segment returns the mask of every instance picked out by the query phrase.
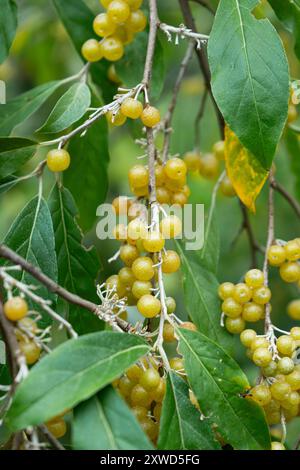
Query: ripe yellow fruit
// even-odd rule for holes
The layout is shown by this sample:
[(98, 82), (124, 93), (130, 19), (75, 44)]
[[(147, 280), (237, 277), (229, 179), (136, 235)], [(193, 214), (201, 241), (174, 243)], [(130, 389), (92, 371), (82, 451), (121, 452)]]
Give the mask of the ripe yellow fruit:
[(141, 115), (141, 119), (143, 124), (147, 127), (151, 128), (156, 126), (160, 121), (160, 113), (158, 109), (152, 106), (148, 105), (144, 108), (144, 109)]
[(167, 162), (164, 169), (166, 176), (172, 180), (178, 180), (180, 181), (181, 179), (186, 177), (187, 170), (187, 166), (185, 162), (182, 159), (178, 158), (172, 158), (167, 161)]
[(219, 161), (214, 154), (208, 153), (201, 158), (200, 174), (205, 178), (208, 179), (214, 179), (218, 176), (219, 170)]
[(112, 113), (111, 111), (108, 111), (106, 114), (106, 118), (109, 124), (116, 127), (122, 126), (126, 121), (126, 116), (124, 116), (120, 110), (116, 113)]
[(11, 321), (16, 321), (20, 320), (26, 316), (28, 312), (28, 307), (27, 303), (23, 298), (19, 297), (13, 297), (7, 301), (4, 305), (4, 308), (3, 306), (5, 316)]
[(179, 255), (174, 251), (172, 250), (168, 250), (163, 254), (162, 259), (162, 271), (167, 274), (174, 273), (178, 271), (180, 267), (181, 263), (181, 261)]
[(106, 37), (112, 34), (113, 34), (116, 29), (116, 27), (115, 22), (114, 24), (106, 13), (101, 13), (95, 17), (93, 24), (93, 28), (96, 34), (101, 37)]
[(160, 230), (165, 239), (169, 239), (174, 238), (178, 236), (182, 233), (182, 223), (178, 216), (172, 215), (161, 220), (160, 225)]
[(145, 250), (151, 253), (160, 252), (163, 248), (165, 244), (165, 240), (164, 238), (159, 231), (150, 231), (143, 239), (143, 245)]
[(89, 39), (82, 45), (81, 52), (83, 57), (89, 62), (97, 62), (103, 58), (103, 54), (102, 47), (99, 42), (95, 39)]
[(187, 152), (184, 156), (184, 161), (189, 171), (198, 171), (200, 168), (201, 161), (199, 152), (197, 151), (189, 151), (191, 152)]
[(223, 141), (218, 141), (220, 142), (216, 142), (213, 146), (213, 150), (212, 148), (214, 154), (218, 160), (224, 160), (225, 158), (225, 142)]
[(161, 304), (160, 300), (151, 295), (144, 295), (138, 300), (137, 307), (140, 313), (146, 318), (152, 318), (156, 316), (160, 313), (161, 308)]
[(67, 430), (66, 422), (61, 418), (54, 418), (46, 423), (46, 425), (49, 431), (55, 438), (59, 439), (65, 435)]
[(70, 165), (70, 156), (68, 152), (66, 150), (62, 149), (54, 149), (50, 151), (47, 154), (46, 161), (47, 159), (47, 165), (50, 171), (55, 172), (61, 172), (66, 170)]
[(26, 362), (29, 366), (30, 365), (34, 364), (39, 359), (41, 351), (40, 347), (33, 341), (29, 340), (31, 341), (21, 341), (19, 344), (20, 349), (22, 353), (25, 356)]
[(107, 8), (107, 13), (112, 22), (116, 23), (114, 24), (119, 24), (123, 23), (129, 18), (130, 14), (130, 9), (127, 3), (123, 0), (112, 0), (109, 4)]
[(137, 33), (142, 32), (145, 28), (147, 24), (147, 19), (145, 15), (142, 10), (135, 10), (137, 11), (132, 11), (128, 18), (126, 22), (126, 26), (130, 32), (131, 31), (133, 33)]
[(121, 112), (127, 117), (135, 120), (136, 119), (140, 118), (141, 115), (143, 111), (143, 106), (141, 102), (136, 99), (130, 98), (128, 98), (122, 103), (121, 108)]
[(147, 168), (146, 168), (142, 165), (135, 165), (129, 170), (128, 177), (130, 186), (134, 187), (135, 188), (142, 188), (148, 185), (149, 179), (149, 172)]
[(101, 43), (101, 50), (104, 58), (108, 60), (109, 61), (114, 62), (120, 60), (124, 54), (124, 48), (122, 43), (118, 37), (114, 36), (109, 36), (111, 37), (104, 38)]

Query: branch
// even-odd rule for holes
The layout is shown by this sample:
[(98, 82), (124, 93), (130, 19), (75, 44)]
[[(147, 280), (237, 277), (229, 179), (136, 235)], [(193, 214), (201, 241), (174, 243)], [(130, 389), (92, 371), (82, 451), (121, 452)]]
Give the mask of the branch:
[(197, 115), (195, 121), (195, 144), (196, 148), (200, 149), (200, 122), (204, 114), (205, 108), (206, 103), (208, 95), (208, 91), (206, 87), (201, 98), (200, 107)]
[(39, 431), (40, 431), (52, 446), (54, 449), (59, 450), (65, 450), (64, 446), (58, 441), (48, 429), (46, 425), (43, 424), (38, 426)]
[(273, 189), (283, 196), (293, 209), (299, 218), (300, 218), (300, 204), (286, 191), (284, 187), (273, 178), (271, 182), (271, 185)]
[(172, 42), (172, 34), (176, 35), (175, 36), (175, 45), (179, 45), (179, 39), (190, 39), (196, 42), (196, 46), (198, 50), (201, 48), (201, 43), (207, 43), (210, 36), (199, 33), (197, 33), (188, 28), (183, 24), (179, 25), (179, 27), (172, 26), (165, 23), (159, 23), (159, 27), (167, 36), (169, 42)]
[[(271, 246), (273, 242), (275, 237), (274, 232), (274, 201), (273, 178), (273, 174), (271, 170), (269, 178), (270, 185), (269, 189), (268, 212), (268, 228), (266, 248), (264, 264), (263, 270), (264, 274), (265, 281), (265, 285), (268, 286), (269, 265), (268, 262), (268, 251)], [(269, 303), (266, 305), (265, 316), (265, 333), (272, 333), (273, 329), (271, 318), (271, 307)]]
[[(0, 244), (0, 257), (8, 260), (14, 264), (21, 266), (23, 270), (30, 274), (41, 283), (46, 286), (49, 291), (56, 294), (71, 304), (81, 307), (93, 313), (101, 318), (101, 308), (96, 304), (84, 299), (77, 295), (70, 292), (59, 285), (43, 273), (37, 268), (29, 263), (23, 258), (3, 244)], [(115, 322), (123, 331), (127, 332), (131, 330), (131, 325), (116, 316)]]
[[(211, 86), (211, 82), (210, 84), (211, 79), (210, 72), (208, 64), (207, 59), (203, 50), (202, 49), (198, 50), (196, 45), (195, 50), (199, 63), (201, 69), (203, 74), (205, 85), (212, 100), (216, 113), (219, 125), (220, 133), (223, 139), (224, 137), (224, 131), (225, 123), (222, 115), (216, 103), (212, 93)], [(192, 12), (188, 0), (179, 0), (179, 2), (183, 15), (186, 24), (188, 28), (190, 28), (193, 32), (197, 33), (196, 25), (192, 15)]]
[(5, 317), (3, 310), (3, 305), (1, 297), (0, 299), (0, 327), (6, 346), (9, 363), (10, 370), (12, 378), (12, 382), (14, 385), (14, 380), (17, 376), (19, 369), (19, 357), (21, 353), (19, 349), (19, 346), (15, 335), (14, 328), (13, 324)]
[(241, 201), (240, 200), (240, 205), (243, 217), (243, 221), (242, 224), (241, 229), (238, 235), (243, 232), (244, 229), (246, 231), (249, 242), (251, 253), (251, 267), (253, 268), (257, 267), (257, 255), (256, 257), (257, 252), (262, 252), (263, 250), (262, 249), (256, 240), (254, 234), (250, 221), (247, 209)]

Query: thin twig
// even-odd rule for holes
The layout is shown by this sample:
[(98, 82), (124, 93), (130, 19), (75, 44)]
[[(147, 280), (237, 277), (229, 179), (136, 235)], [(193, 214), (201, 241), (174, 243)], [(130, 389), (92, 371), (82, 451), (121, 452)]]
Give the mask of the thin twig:
[[(250, 221), (249, 216), (247, 209), (241, 201), (239, 201), (242, 213), (243, 219), (241, 227), (239, 234), (240, 234), (244, 231), (246, 232), (249, 242), (251, 254), (251, 268), (253, 268), (257, 267), (257, 253), (259, 252), (263, 252), (262, 248), (260, 246), (256, 240), (254, 234)], [(235, 242), (237, 239), (236, 237)]]
[(200, 103), (200, 107), (195, 120), (195, 146), (198, 150), (200, 147), (200, 122), (202, 119), (204, 115), (205, 108), (208, 95), (208, 91), (206, 87), (202, 95)]
[[(268, 227), (266, 249), (263, 269), (265, 282), (265, 284), (267, 287), (269, 283), (268, 279), (269, 271), (268, 255), (268, 251), (272, 244), (274, 240), (275, 235), (274, 234), (274, 201), (273, 178), (273, 174), (271, 170), (269, 178), (270, 185), (269, 186), (268, 214)], [(265, 334), (270, 334), (273, 330), (271, 318), (271, 307), (268, 302), (265, 309)]]
[[(100, 317), (99, 310), (102, 310), (98, 305), (70, 292), (59, 285), (43, 273), (37, 268), (29, 263), (23, 258), (6, 246), (0, 243), (0, 257), (8, 260), (14, 264), (22, 267), (22, 269), (31, 275), (41, 283), (46, 286), (49, 291), (56, 294), (71, 304), (76, 305), (85, 309)], [(131, 331), (131, 325), (116, 316), (115, 321), (122, 330), (126, 332)]]
[(54, 449), (59, 450), (65, 450), (64, 446), (58, 441), (48, 429), (46, 425), (43, 424), (38, 426), (39, 431), (40, 431), (52, 446)]
[(288, 202), (295, 212), (300, 219), (300, 205), (292, 195), (278, 182), (274, 179), (273, 179), (271, 183), (273, 189), (283, 196), (284, 199)]
[[(224, 131), (225, 123), (222, 115), (216, 103), (212, 93), (210, 80), (211, 81), (210, 71), (205, 53), (203, 49), (197, 49), (197, 45), (195, 48), (200, 67), (202, 71), (206, 87), (209, 93), (216, 111), (221, 137), (223, 140), (224, 136)], [(185, 23), (191, 30), (197, 33), (197, 29), (188, 0), (179, 0), (179, 2), (183, 15)]]

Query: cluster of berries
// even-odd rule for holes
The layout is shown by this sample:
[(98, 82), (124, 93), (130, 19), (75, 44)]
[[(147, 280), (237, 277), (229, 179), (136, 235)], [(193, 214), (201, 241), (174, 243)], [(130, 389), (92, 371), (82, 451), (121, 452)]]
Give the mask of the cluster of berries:
[(300, 288), (300, 262), (299, 264), (300, 256), (300, 238), (296, 238), (296, 239), (289, 241), (286, 243), (281, 242), (273, 245), (269, 248), (268, 253), (268, 261), (271, 266), (279, 267), (280, 276), (282, 280), (288, 283), (298, 283)]
[(115, 113), (110, 111), (106, 113), (106, 116), (108, 123), (114, 126), (122, 126), (126, 122), (127, 118), (133, 119), (134, 120), (141, 119), (143, 125), (149, 128), (155, 127), (159, 123), (161, 118), (159, 110), (155, 107), (148, 104), (144, 105), (136, 98), (126, 98), (122, 103), (119, 110)]
[[(221, 169), (221, 163), (225, 158), (224, 152), (225, 148), (225, 141), (217, 141), (213, 146), (211, 153), (207, 153), (202, 155), (198, 150), (194, 150), (186, 153), (184, 156), (184, 160), (186, 164), (188, 169), (192, 172), (197, 172), (204, 178), (210, 180), (214, 180), (219, 176)], [(236, 193), (230, 180), (226, 174), (220, 185), (220, 190), (224, 196), (231, 197), (235, 196)]]
[(271, 292), (269, 288), (263, 284), (265, 280), (263, 272), (257, 269), (252, 269), (246, 273), (244, 283), (239, 283), (235, 285), (230, 282), (226, 282), (220, 285), (218, 293), (223, 302), (222, 305), (222, 311), (226, 318), (225, 321), (225, 325), (228, 331), (233, 334), (240, 334), (245, 328), (247, 322), (253, 323), (263, 319), (265, 314), (265, 305), (268, 304), (271, 298)]
[(100, 0), (107, 13), (102, 13), (96, 16), (93, 23), (93, 28), (96, 35), (102, 38), (99, 42), (97, 39), (90, 39), (85, 42), (82, 47), (82, 56), (89, 62), (97, 62), (103, 58), (109, 61), (114, 62), (120, 60), (124, 54), (124, 47), (133, 41), (135, 34), (143, 31), (147, 24), (147, 19), (143, 11), (139, 9), (142, 4), (142, 0)]

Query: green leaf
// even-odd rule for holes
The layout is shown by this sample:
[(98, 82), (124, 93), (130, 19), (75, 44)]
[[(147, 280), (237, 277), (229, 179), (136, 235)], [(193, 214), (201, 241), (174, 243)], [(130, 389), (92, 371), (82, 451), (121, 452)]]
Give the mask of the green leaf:
[[(55, 185), (49, 197), (49, 203), (55, 236), (55, 248), (57, 256), (58, 270), (58, 282), (69, 291), (91, 301), (97, 302), (96, 288), (95, 282), (99, 268), (96, 249), (87, 250), (82, 243), (82, 234), (76, 222), (75, 218), (77, 214), (77, 210), (72, 196), (68, 190), (61, 186)], [(68, 305), (68, 317), (77, 332), (81, 334), (97, 331), (101, 328), (101, 323), (99, 319), (86, 310), (74, 305)]]
[[(64, 183), (74, 196), (77, 205), (79, 210), (79, 224), (84, 231), (91, 229), (96, 219), (96, 211), (98, 206), (105, 201), (108, 188), (108, 177), (107, 173), (109, 160), (108, 143), (108, 131), (106, 119), (99, 119), (89, 128), (84, 136), (76, 136), (70, 141), (69, 150), (72, 156), (70, 168), (64, 174)], [(94, 97), (92, 101), (93, 106), (100, 106), (99, 101)], [(81, 195), (84, 194), (84, 199)]]
[[(46, 275), (57, 282), (57, 264), (55, 252), (54, 235), (50, 211), (47, 204), (44, 199), (37, 196), (30, 201), (16, 218), (5, 238), (4, 243), (30, 263), (37, 267)], [(49, 300), (55, 300), (56, 297), (31, 276), (24, 271), (17, 277), (26, 284), (31, 285), (36, 285), (39, 287), (36, 292), (39, 296)], [(43, 318), (43, 325), (48, 324), (52, 321), (44, 313)], [(40, 311), (39, 307), (29, 302), (34, 309)]]
[(300, 152), (300, 146), (299, 139), (296, 133), (291, 129), (287, 127), (285, 134), (285, 145), (290, 158), (290, 164), (292, 172), (294, 177), (295, 185), (295, 193), (299, 201), (300, 199), (300, 156), (299, 158)]
[(0, 179), (6, 178), (8, 176), (17, 171), (29, 160), (33, 157), (36, 152), (37, 146), (36, 142), (28, 139), (18, 138), (0, 138)]
[(132, 364), (147, 353), (149, 349), (145, 342), (136, 336), (120, 333), (106, 331), (91, 334), (67, 341), (58, 347), (50, 354), (41, 359), (32, 369), (27, 377), (18, 387), (10, 409), (6, 417), (6, 423), (11, 430), (15, 431), (44, 422), (66, 410), (89, 398), (117, 378)]
[(179, 343), (179, 349), (184, 358), (184, 364), (189, 382), (200, 406), (202, 413), (210, 419), (217, 427), (217, 431), (222, 435), (226, 442), (232, 445), (235, 449), (244, 450), (265, 450), (270, 449), (270, 438), (269, 431), (262, 408), (250, 400), (242, 397), (246, 390), (250, 388), (247, 378), (237, 364), (219, 345), (200, 333), (178, 329)]
[[(258, 20), (250, 13), (259, 0), (221, 0), (216, 15), (208, 46), (209, 62), (212, 75), (212, 87), (214, 96), (226, 122), (245, 147), (251, 151), (265, 169), (269, 170), (275, 153), (276, 147), (282, 133), (287, 117), (289, 94), (289, 73), (287, 59), (280, 38), (268, 19)], [(231, 86), (224, 86), (227, 82)]]
[(198, 259), (201, 264), (210, 271), (216, 274), (218, 269), (219, 260), (220, 252), (220, 240), (219, 225), (215, 213), (216, 209), (215, 206), (212, 210), (211, 217), (206, 222), (206, 227), (203, 248), (200, 250)]
[(300, 5), (296, 1), (292, 1), (282, 2), (282, 0), (269, 0), (270, 4), (278, 18), (289, 32), (292, 33), (295, 40), (295, 52), (299, 60), (300, 58)]
[[(122, 59), (117, 62), (115, 66), (116, 68), (117, 74), (127, 87), (133, 87), (142, 81), (148, 41), (148, 32), (144, 31), (136, 36), (134, 41), (126, 47), (126, 52)], [(153, 66), (152, 70), (151, 93), (152, 98), (156, 100), (159, 98), (163, 88), (164, 82), (163, 78), (164, 74), (164, 64), (163, 49), (159, 39), (156, 44)]]
[(73, 436), (72, 440), (74, 449), (81, 450), (149, 450), (153, 448), (134, 416), (129, 409), (127, 405), (113, 388), (110, 386), (104, 389), (95, 396), (77, 406), (74, 411), (73, 432)]
[(57, 133), (67, 128), (80, 119), (86, 112), (90, 105), (91, 99), (91, 95), (89, 87), (84, 83), (76, 83), (70, 87), (63, 96), (59, 99), (44, 125), (37, 132), (50, 133)]
[(186, 251), (183, 243), (176, 241), (176, 247), (181, 257), (182, 265), (184, 290), (184, 294), (186, 301), (186, 307), (190, 317), (197, 327), (203, 334), (221, 344), (226, 350), (230, 349), (232, 343), (232, 339), (225, 329), (221, 327), (220, 322), (221, 311), (218, 296), (218, 288), (219, 284), (214, 273), (208, 270), (194, 253), (194, 251)]
[(2, 63), (7, 57), (16, 32), (17, 26), (17, 6), (14, 0), (0, 0), (0, 9), (1, 13), (0, 18), (0, 63)]
[(61, 81), (53, 81), (39, 86), (18, 96), (7, 103), (8, 104), (1, 105), (0, 124), (0, 135), (9, 135), (18, 124), (22, 123), (41, 107), (41, 106), (54, 92), (63, 82)]
[[(85, 4), (82, 0), (68, 0), (67, 2), (64, 0), (52, 0), (58, 14), (64, 25), (78, 53), (81, 58), (81, 47), (85, 41), (91, 38), (95, 38), (99, 39), (95, 34), (92, 26), (95, 15)], [(100, 62), (91, 64), (90, 70), (94, 83), (98, 85), (101, 89), (105, 102), (111, 102), (116, 90), (116, 85), (109, 81), (107, 74), (110, 63), (102, 59)]]
[(167, 389), (163, 404), (160, 425), (160, 431), (158, 445), (159, 449), (166, 450), (217, 450), (221, 448), (215, 439), (212, 431), (207, 420), (202, 420), (200, 413), (191, 402), (189, 398), (189, 388), (185, 381), (175, 373), (171, 371), (168, 376), (167, 383)]

